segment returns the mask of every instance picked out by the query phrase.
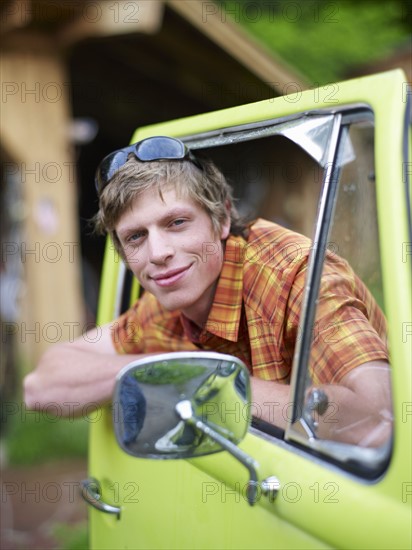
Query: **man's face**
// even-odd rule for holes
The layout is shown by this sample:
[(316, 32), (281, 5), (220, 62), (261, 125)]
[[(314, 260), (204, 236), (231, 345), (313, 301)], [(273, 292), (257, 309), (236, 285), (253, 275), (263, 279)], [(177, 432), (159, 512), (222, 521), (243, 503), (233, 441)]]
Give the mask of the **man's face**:
[(200, 206), (189, 198), (177, 197), (174, 189), (171, 187), (162, 192), (163, 200), (156, 189), (149, 189), (138, 196), (130, 208), (122, 215), (115, 228), (129, 266), (143, 287), (155, 296), (166, 310), (180, 310), (190, 319), (200, 325), (206, 321), (213, 299), (217, 282), (223, 264), (223, 249), (221, 240), (228, 237), (230, 222), (228, 218), (218, 235), (214, 233), (210, 217)]

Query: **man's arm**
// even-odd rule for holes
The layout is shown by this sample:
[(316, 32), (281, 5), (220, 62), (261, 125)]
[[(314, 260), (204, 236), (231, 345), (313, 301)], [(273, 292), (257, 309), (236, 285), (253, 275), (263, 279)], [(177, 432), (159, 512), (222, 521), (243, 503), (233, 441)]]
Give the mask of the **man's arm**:
[[(316, 387), (326, 393), (329, 405), (324, 415), (314, 413), (314, 418), (318, 423), (317, 436), (321, 438), (369, 447), (377, 446), (386, 442), (390, 436), (392, 428), (392, 413), (390, 383), (390, 367), (385, 361), (375, 361), (363, 364), (352, 370), (342, 378), (340, 384), (323, 384)], [(260, 418), (285, 430), (290, 410), (290, 386), (251, 377), (252, 392), (252, 400), (256, 405), (252, 412), (260, 412)]]
[(251, 396), (252, 400), (251, 411), (252, 415), (258, 418), (276, 426), (284, 430), (286, 426), (288, 404), (291, 403), (290, 396), (290, 385), (264, 380), (253, 376), (250, 378), (251, 386)]
[(47, 350), (40, 360), (35, 370), (26, 376), (24, 380), (24, 396), (27, 408), (43, 410), (52, 404), (57, 404), (64, 415), (81, 415), (84, 411), (89, 412), (93, 405), (97, 406), (109, 402), (113, 393), (116, 375), (124, 365), (142, 356), (136, 355), (120, 355), (116, 353), (112, 339), (112, 325), (108, 324), (102, 327), (92, 329), (84, 335), (71, 342), (60, 343), (53, 346)]
[(333, 440), (366, 447), (374, 447), (384, 444), (391, 437), (393, 419), (391, 395), (390, 370), (389, 364), (384, 361), (371, 361), (353, 369), (342, 378), (339, 385), (323, 385), (318, 387), (326, 393), (329, 402), (333, 408), (333, 414), (316, 415), (319, 426), (317, 433), (320, 438)]

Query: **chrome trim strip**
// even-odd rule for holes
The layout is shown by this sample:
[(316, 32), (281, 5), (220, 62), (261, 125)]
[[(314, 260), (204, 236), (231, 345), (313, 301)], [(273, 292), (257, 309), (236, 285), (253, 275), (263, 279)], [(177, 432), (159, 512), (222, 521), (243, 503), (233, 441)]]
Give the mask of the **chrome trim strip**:
[[(330, 201), (335, 200), (334, 193), (337, 181), (335, 174), (334, 164), (336, 160), (342, 116), (337, 114), (334, 122), (327, 159), (328, 163), (325, 171), (316, 224), (312, 246), (312, 250), (309, 257), (307, 275), (305, 283), (304, 297), (297, 338), (297, 343), (292, 367), (291, 386), (291, 396), (295, 396), (293, 408), (293, 422), (297, 421), (299, 404), (303, 401), (305, 374), (310, 351), (313, 324), (316, 310), (316, 297), (319, 289), (322, 270), (323, 266), (322, 261), (325, 253), (333, 207), (330, 207)], [(285, 438), (289, 439), (291, 435), (291, 423), (289, 422), (286, 429)]]
[(118, 269), (116, 288), (116, 292), (113, 311), (113, 317), (116, 318), (120, 315), (121, 311), (122, 297), (124, 288), (126, 272), (126, 267), (123, 261), (120, 261), (119, 270)]

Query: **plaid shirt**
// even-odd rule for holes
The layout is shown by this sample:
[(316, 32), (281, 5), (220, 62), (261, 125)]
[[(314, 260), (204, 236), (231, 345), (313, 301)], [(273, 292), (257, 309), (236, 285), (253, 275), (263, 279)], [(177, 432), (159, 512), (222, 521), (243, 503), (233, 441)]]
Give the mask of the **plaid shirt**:
[[(289, 383), (293, 356), (298, 329), (307, 264), (311, 241), (305, 237), (265, 220), (257, 220), (250, 228), (247, 242), (241, 237), (229, 236), (226, 243), (224, 261), (212, 306), (205, 326), (201, 329), (177, 311), (171, 312), (164, 309), (150, 293), (144, 293), (134, 306), (116, 321), (113, 328), (113, 339), (117, 352), (131, 354), (193, 350), (211, 350), (238, 356), (247, 366), (251, 374), (267, 380)], [(314, 382), (331, 383), (339, 381), (347, 372), (363, 363), (374, 360), (388, 360), (386, 345), (386, 325), (384, 317), (368, 290), (343, 259), (328, 252), (324, 269), (313, 334), (310, 369)]]

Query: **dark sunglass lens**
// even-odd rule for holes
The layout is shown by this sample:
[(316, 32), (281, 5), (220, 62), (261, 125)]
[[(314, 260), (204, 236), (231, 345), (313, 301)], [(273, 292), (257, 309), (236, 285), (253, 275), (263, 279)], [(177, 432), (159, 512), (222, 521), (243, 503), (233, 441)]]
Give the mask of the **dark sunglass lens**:
[(185, 154), (185, 149), (183, 143), (171, 138), (158, 137), (154, 138), (148, 138), (140, 143), (137, 148), (137, 156), (140, 160), (145, 161), (168, 159), (177, 159), (184, 158)]
[(105, 178), (106, 182), (108, 182), (121, 167), (126, 163), (128, 156), (125, 151), (119, 151), (110, 156), (104, 164), (102, 170), (104, 170)]
[(99, 167), (96, 176), (95, 180), (96, 186), (100, 193), (114, 175), (126, 162), (128, 158), (128, 153), (131, 151), (121, 150), (113, 153), (104, 158)]

